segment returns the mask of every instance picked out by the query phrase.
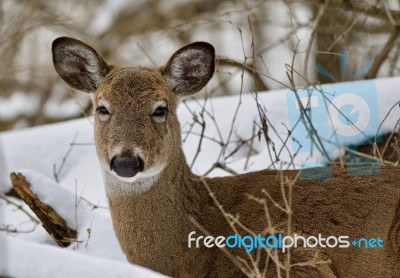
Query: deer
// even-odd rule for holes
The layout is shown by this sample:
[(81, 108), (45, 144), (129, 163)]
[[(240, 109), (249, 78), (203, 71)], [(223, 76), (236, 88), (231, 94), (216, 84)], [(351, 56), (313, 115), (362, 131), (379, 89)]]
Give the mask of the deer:
[[(164, 66), (154, 67), (135, 66), (121, 67), (107, 63), (92, 47), (77, 39), (66, 37), (59, 37), (52, 42), (53, 64), (58, 75), (73, 89), (91, 94), (94, 113), (94, 135), (96, 149), (103, 177), (114, 229), (121, 247), (129, 262), (149, 268), (172, 277), (383, 277), (400, 277), (400, 167), (382, 166), (380, 175), (372, 176), (356, 175), (348, 176), (345, 169), (336, 166), (332, 180), (298, 180), (299, 170), (265, 170), (225, 177), (212, 178), (199, 176), (192, 172), (186, 161), (182, 146), (180, 124), (177, 114), (177, 107), (182, 98), (196, 94), (205, 86), (212, 77), (215, 70), (215, 51), (213, 46), (206, 42), (194, 42), (176, 51)], [(357, 248), (351, 245), (346, 248), (293, 248), (290, 252), (290, 262), (300, 262), (289, 267), (288, 275), (283, 275), (282, 264), (271, 260), (271, 253), (262, 248), (258, 259), (251, 262), (260, 268), (250, 273), (239, 258), (248, 258), (243, 248), (193, 246), (189, 249), (190, 234), (209, 236), (228, 236), (233, 234), (232, 225), (241, 233), (251, 231), (257, 234), (274, 234), (271, 230), (266, 229), (265, 208), (258, 202), (250, 200), (249, 196), (263, 196), (263, 190), (270, 197), (266, 202), (271, 223), (284, 230), (290, 225), (290, 230), (306, 235), (348, 236), (350, 240), (361, 238), (380, 238), (384, 248)], [(226, 213), (239, 216), (244, 226), (239, 227), (237, 223), (229, 224), (222, 210)], [(279, 208), (285, 201), (285, 194), (290, 188), (290, 207), (286, 212)], [(300, 264), (318, 258), (327, 263)], [(291, 223), (285, 221), (290, 213)], [(280, 259), (284, 253), (276, 251)]]

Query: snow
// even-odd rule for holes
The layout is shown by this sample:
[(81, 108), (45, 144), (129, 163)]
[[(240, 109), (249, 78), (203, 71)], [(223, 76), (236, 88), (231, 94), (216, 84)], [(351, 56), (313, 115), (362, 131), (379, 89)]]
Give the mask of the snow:
[[(72, 147), (69, 155), (59, 176), (62, 185), (66, 185), (71, 191), (75, 191), (76, 180), (78, 185), (77, 192), (85, 191), (84, 194), (94, 194), (94, 196), (103, 196), (104, 190), (102, 184), (102, 179), (98, 169), (98, 164), (93, 141), (93, 126), (91, 118), (79, 119), (57, 124), (37, 127), (26, 130), (22, 130), (6, 132), (0, 138), (3, 142), (3, 155), (7, 163), (6, 165), (7, 173), (20, 169), (30, 169), (40, 173), (48, 177), (53, 177), (54, 165), (59, 172), (64, 157), (68, 151), (75, 137), (75, 143), (89, 143), (89, 145), (80, 145)], [(97, 186), (83, 188), (83, 184), (92, 184)], [(104, 196), (101, 198), (102, 204), (106, 204)]]
[(57, 211), (62, 218), (66, 220), (67, 225), (78, 232), (78, 240), (67, 248), (97, 256), (122, 261), (126, 261), (125, 257), (120, 249), (112, 228), (112, 223), (108, 212), (103, 209), (94, 209), (86, 200), (81, 198), (78, 192), (72, 192), (61, 187), (56, 182), (33, 171), (29, 170), (20, 170), (19, 172), (30, 182), (32, 191), (45, 203), (54, 208), (57, 208)]
[(44, 115), (52, 119), (65, 119), (75, 117), (81, 113), (90, 101), (89, 95), (85, 94), (74, 94), (72, 98), (65, 99), (67, 92), (68, 88), (62, 83), (55, 83), (52, 90), (53, 93), (46, 101), (42, 110)]
[[(33, 192), (45, 203), (56, 209), (60, 216), (64, 218), (69, 226), (78, 231), (78, 239), (65, 249), (54, 246), (54, 243), (42, 244), (32, 241), (32, 237), (15, 237), (0, 235), (1, 257), (7, 260), (0, 260), (0, 274), (15, 277), (128, 277), (132, 275), (139, 277), (162, 277), (162, 276), (138, 266), (128, 264), (125, 257), (120, 248), (114, 233), (110, 216), (108, 210), (98, 208), (94, 210), (93, 206), (76, 194), (63, 188), (52, 180), (31, 170), (20, 170), (19, 172), (29, 181)], [(47, 241), (51, 241), (48, 235)]]
[[(6, 120), (16, 119), (21, 116), (29, 116), (34, 114), (37, 110), (41, 101), (33, 91), (31, 94), (25, 94), (21, 92), (15, 92), (8, 98), (0, 98), (0, 118)], [(29, 105), (25, 104), (29, 103)]]
[[(13, 171), (22, 173), (30, 183), (34, 192), (44, 201), (57, 210), (70, 226), (78, 231), (78, 240), (65, 249), (58, 247), (47, 233), (39, 226), (31, 233), (0, 233), (0, 276), (25, 277), (132, 277), (159, 277), (155, 273), (127, 263), (114, 234), (109, 211), (107, 207), (107, 202), (93, 138), (93, 120), (91, 117), (16, 131), (0, 133), (0, 175), (0, 192), (8, 191), (11, 186), (7, 176)], [(187, 100), (179, 106), (178, 113), (182, 128), (183, 147), (188, 163), (192, 163), (199, 143), (201, 128), (199, 124), (192, 126), (194, 115), (201, 119), (200, 113), (204, 107), (209, 114), (205, 113), (204, 118), (206, 122), (205, 137), (199, 154), (193, 166), (193, 171), (199, 174), (203, 174), (208, 171), (214, 162), (224, 163), (230, 168), (239, 173), (267, 168), (287, 168), (293, 151), (290, 139), (285, 149), (281, 139), (287, 138), (289, 122), (288, 104), (291, 100), (288, 89), (258, 93), (259, 103), (265, 106), (266, 116), (272, 126), (268, 134), (277, 151), (282, 149), (279, 163), (274, 163), (269, 154), (272, 144), (266, 144), (264, 139), (256, 136), (253, 142), (254, 151), (249, 155), (249, 146), (243, 146), (234, 155), (228, 156), (237, 146), (237, 140), (250, 138), (253, 133), (253, 122), (260, 123), (255, 98), (250, 94), (242, 95), (235, 122), (232, 122), (241, 97), (235, 96), (209, 99), (205, 105), (203, 100)], [(400, 95), (397, 89), (400, 83), (400, 78), (375, 79), (379, 119), (384, 121), (381, 128), (383, 132), (391, 132), (396, 126), (400, 117), (400, 106), (393, 106), (400, 101)], [(30, 230), (34, 225), (30, 222), (25, 214), (0, 200), (0, 226), (7, 225), (20, 231)], [(296, 156), (294, 163), (297, 168), (303, 167), (304, 160), (311, 158), (309, 153)], [(208, 176), (229, 175), (226, 171), (215, 169)], [(229, 141), (225, 150), (215, 140)], [(376, 130), (369, 130), (365, 136), (374, 138)], [(361, 139), (354, 139), (351, 144), (359, 144)], [(367, 81), (351, 82), (360, 86)], [(331, 155), (338, 155), (341, 150), (335, 150)], [(54, 172), (58, 173), (58, 183), (55, 177)], [(350, 83), (343, 83), (338, 86), (346, 86)], [(329, 85), (323, 88), (335, 88)]]
[[(65, 277), (83, 277), (87, 278), (110, 277), (136, 277), (155, 278), (164, 276), (142, 267), (96, 257), (92, 257), (69, 250), (63, 249), (57, 247), (19, 240), (19, 239), (0, 235), (0, 242), (7, 245), (7, 249), (1, 248), (0, 251), (2, 260), (0, 262), (0, 273), (2, 276), (21, 277), (25, 278), (48, 277), (60, 278)], [(6, 250), (7, 253), (2, 253)]]

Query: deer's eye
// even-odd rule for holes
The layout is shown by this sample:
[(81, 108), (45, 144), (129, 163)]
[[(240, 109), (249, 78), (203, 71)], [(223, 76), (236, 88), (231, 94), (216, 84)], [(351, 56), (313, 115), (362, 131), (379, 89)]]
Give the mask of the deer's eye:
[(156, 108), (152, 115), (154, 117), (162, 117), (166, 116), (166, 115), (168, 111), (169, 110), (165, 107), (160, 107)]
[(110, 119), (111, 115), (108, 109), (104, 106), (100, 106), (98, 107), (97, 107), (96, 111), (98, 114), (99, 120), (103, 122), (105, 122)]
[(109, 115), (110, 113), (106, 107), (104, 106), (99, 106), (96, 110), (99, 114), (104, 115)]

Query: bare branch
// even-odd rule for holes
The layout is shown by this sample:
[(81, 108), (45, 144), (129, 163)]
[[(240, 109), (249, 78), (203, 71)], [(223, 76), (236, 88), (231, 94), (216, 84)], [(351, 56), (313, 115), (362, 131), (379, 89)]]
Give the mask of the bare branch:
[(366, 79), (372, 79), (377, 77), (378, 72), (389, 53), (394, 46), (397, 42), (397, 39), (400, 34), (400, 25), (397, 25), (391, 34), (388, 40), (379, 55), (374, 59), (372, 67), (365, 76)]
[(53, 237), (57, 244), (63, 247), (69, 246), (71, 242), (77, 238), (77, 232), (69, 227), (66, 222), (53, 208), (46, 204), (41, 201), (36, 194), (31, 191), (29, 184), (25, 177), (20, 174), (12, 173), (10, 177), (12, 182), (13, 187), (16, 192), (21, 198), (32, 210), (41, 221), (46, 231)]

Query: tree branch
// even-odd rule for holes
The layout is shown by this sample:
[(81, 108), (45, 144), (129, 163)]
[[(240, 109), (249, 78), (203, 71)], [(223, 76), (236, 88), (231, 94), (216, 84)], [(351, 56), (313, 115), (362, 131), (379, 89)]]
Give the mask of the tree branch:
[(380, 68), (385, 60), (386, 60), (387, 56), (396, 43), (397, 39), (400, 34), (400, 25), (398, 25), (394, 29), (385, 45), (379, 55), (374, 59), (373, 64), (371, 68), (365, 76), (366, 79), (371, 79), (376, 78), (377, 75)]
[(10, 177), (13, 187), (15, 191), (21, 198), (32, 210), (40, 220), (43, 226), (48, 233), (53, 237), (57, 244), (63, 247), (69, 246), (71, 242), (77, 238), (77, 233), (74, 229), (69, 228), (66, 222), (54, 209), (40, 200), (37, 195), (33, 193), (28, 182), (22, 174), (11, 173)]

